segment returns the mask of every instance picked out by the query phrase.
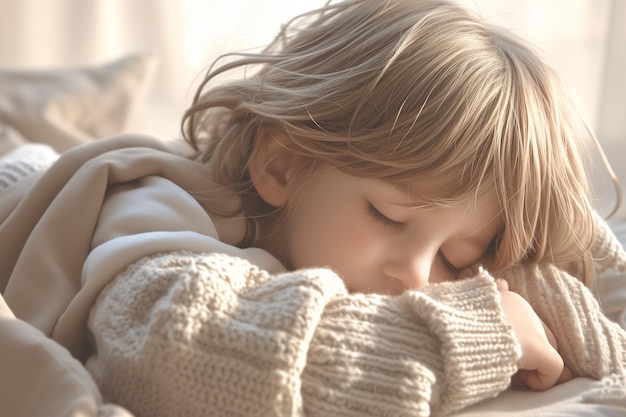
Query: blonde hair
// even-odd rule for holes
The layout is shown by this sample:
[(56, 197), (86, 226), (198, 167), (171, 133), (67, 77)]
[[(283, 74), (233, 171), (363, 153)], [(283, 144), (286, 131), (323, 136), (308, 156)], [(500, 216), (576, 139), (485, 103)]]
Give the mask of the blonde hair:
[[(183, 120), (183, 136), (199, 151), (201, 160), (212, 165), (216, 181), (241, 193), (243, 213), (249, 218), (248, 233), (241, 246), (252, 245), (256, 236), (256, 219), (273, 211), (255, 192), (246, 169), (255, 138), (261, 127), (280, 128), (290, 137), (289, 150), (302, 157), (302, 177), (325, 161), (350, 174), (376, 178), (398, 184), (420, 181), (441, 181), (441, 194), (429, 197), (432, 204), (451, 204), (494, 189), (502, 206), (504, 226), (494, 243), (495, 255), (491, 266), (495, 272), (518, 263), (547, 259), (560, 264), (588, 258), (595, 233), (592, 204), (583, 159), (585, 143), (594, 137), (553, 72), (531, 48), (503, 29), (488, 25), (475, 15), (451, 2), (430, 0), (351, 0), (332, 4), (298, 17), (285, 25), (272, 43), (259, 54), (237, 54), (235, 60), (210, 69)], [(245, 67), (246, 74), (237, 80), (213, 85), (222, 74)]]

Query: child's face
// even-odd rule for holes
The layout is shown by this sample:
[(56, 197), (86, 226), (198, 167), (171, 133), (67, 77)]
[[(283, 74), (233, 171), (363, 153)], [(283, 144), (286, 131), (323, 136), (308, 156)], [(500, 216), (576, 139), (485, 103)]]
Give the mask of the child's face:
[[(335, 168), (323, 168), (309, 179), (293, 202), (294, 206), (283, 225), (284, 248), (289, 268), (320, 267), (331, 267), (342, 277), (348, 289), (354, 292), (397, 294), (407, 289), (423, 287), (429, 283), (455, 279), (460, 269), (471, 265), (483, 258), (488, 248), (503, 224), (499, 205), (495, 197), (487, 197), (451, 207), (415, 208), (417, 202), (411, 200), (407, 192), (381, 181), (350, 176)], [(427, 187), (413, 184), (412, 193), (428, 193)]]

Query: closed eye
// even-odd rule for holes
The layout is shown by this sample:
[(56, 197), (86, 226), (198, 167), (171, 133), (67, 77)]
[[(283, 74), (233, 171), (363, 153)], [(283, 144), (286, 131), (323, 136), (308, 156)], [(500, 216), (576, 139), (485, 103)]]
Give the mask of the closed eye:
[(380, 223), (386, 227), (391, 228), (398, 229), (403, 227), (404, 223), (393, 220), (389, 218), (382, 213), (372, 204), (368, 202), (367, 209), (368, 214), (376, 221)]

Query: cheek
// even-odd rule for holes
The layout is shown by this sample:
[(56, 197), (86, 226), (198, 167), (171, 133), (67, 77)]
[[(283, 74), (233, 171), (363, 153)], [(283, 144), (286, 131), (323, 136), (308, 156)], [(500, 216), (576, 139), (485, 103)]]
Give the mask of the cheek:
[(346, 207), (337, 206), (324, 210), (320, 207), (299, 210), (292, 219), (289, 226), (289, 237), (288, 248), (292, 268), (316, 267), (331, 267), (344, 276), (365, 260), (369, 251), (368, 247), (371, 240), (370, 232), (358, 214)]
[(453, 281), (458, 279), (458, 273), (454, 272), (439, 259), (435, 259), (432, 265), (430, 273), (428, 282), (432, 284), (442, 282), (449, 281)]

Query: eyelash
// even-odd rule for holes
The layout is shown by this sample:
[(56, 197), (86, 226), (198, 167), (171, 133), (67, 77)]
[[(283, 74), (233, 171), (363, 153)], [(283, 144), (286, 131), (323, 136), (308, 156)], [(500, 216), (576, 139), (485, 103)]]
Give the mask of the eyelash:
[(446, 256), (440, 251), (440, 256), (443, 262), (449, 269), (455, 273), (459, 273), (463, 268), (459, 268), (452, 264)]
[[(383, 214), (372, 204), (368, 203), (367, 211), (372, 217), (376, 221), (380, 223), (385, 227), (397, 229), (402, 227), (403, 223), (395, 221), (389, 218)], [(442, 261), (452, 272), (457, 273), (461, 271), (461, 268), (458, 268), (452, 264), (444, 254), (441, 251), (439, 255)]]
[[(402, 227), (403, 223), (395, 221), (390, 219), (379, 211), (372, 203), (368, 203), (367, 207), (367, 211), (372, 218), (386, 227), (393, 228), (397, 229)], [(453, 265), (444, 254), (440, 251), (440, 256), (444, 264), (451, 270), (455, 273), (459, 272), (464, 268), (459, 268)]]
[(395, 221), (389, 218), (383, 214), (372, 204), (368, 203), (367, 207), (367, 211), (373, 219), (380, 223), (386, 227), (393, 228), (397, 229), (402, 227), (403, 223)]

